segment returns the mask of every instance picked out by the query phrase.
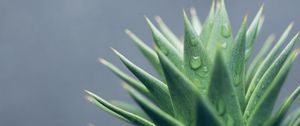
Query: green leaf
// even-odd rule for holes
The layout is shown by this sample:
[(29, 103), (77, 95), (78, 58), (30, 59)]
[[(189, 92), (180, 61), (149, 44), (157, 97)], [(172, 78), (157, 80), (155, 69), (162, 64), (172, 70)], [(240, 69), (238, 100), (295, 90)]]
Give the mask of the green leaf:
[[(199, 110), (200, 111), (206, 109), (205, 111), (211, 112), (209, 113), (202, 113), (208, 117), (204, 118), (197, 118), (197, 119), (200, 123), (201, 124), (206, 122), (205, 118), (206, 119), (210, 118), (212, 120), (216, 120), (217, 115), (215, 115), (212, 111), (211, 105), (209, 105), (208, 101), (203, 98), (199, 99), (200, 95), (199, 91), (186, 76), (177, 69), (172, 62), (170, 62), (164, 54), (158, 50), (158, 55), (162, 65), (162, 67), (165, 73), (167, 81), (174, 107), (175, 117), (175, 118), (183, 123), (188, 126), (197, 124), (196, 123), (196, 115), (195, 108), (198, 107), (204, 107), (202, 108), (198, 108)], [(200, 103), (196, 107), (197, 102), (201, 102)]]
[(126, 29), (125, 31), (128, 35), (133, 41), (137, 46), (143, 54), (148, 60), (156, 70), (159, 74), (161, 78), (161, 80), (165, 80), (165, 78), (162, 71), (158, 58), (154, 50), (152, 49), (148, 46), (139, 38), (133, 33), (130, 30)]
[(212, 103), (216, 108), (216, 111), (217, 109), (219, 115), (222, 116), (225, 121), (227, 125), (241, 126), (244, 124), (242, 112), (238, 99), (237, 94), (238, 96), (235, 86), (232, 81), (232, 76), (231, 76), (226, 64), (221, 54), (221, 52), (218, 52), (216, 56), (216, 61), (214, 65), (213, 70), (211, 81), (211, 84), (209, 90), (209, 97)]
[[(279, 126), (279, 125), (282, 121), (288, 110), (297, 97), (299, 96), (300, 92), (300, 86), (298, 86), (295, 90), (282, 104), (275, 114), (274, 117), (273, 117), (267, 122), (271, 124), (269, 125)], [(293, 52), (292, 56), (295, 56), (292, 58), (296, 58), (299, 53), (300, 50), (298, 49)]]
[[(286, 61), (287, 58), (290, 54), (292, 50), (293, 46), (294, 46), (299, 34), (297, 34), (284, 49), (279, 56), (278, 56), (265, 73), (261, 78), (256, 87), (249, 100), (246, 110), (251, 116), (251, 114), (254, 109), (256, 104), (261, 98), (268, 88), (278, 73)], [(270, 106), (269, 108), (271, 108)]]
[(175, 118), (180, 121), (186, 125), (194, 125), (195, 123), (195, 114), (196, 103), (195, 103), (197, 95), (196, 95), (198, 91), (196, 87), (190, 82), (186, 76), (177, 69), (171, 61), (167, 59), (167, 57), (158, 50), (158, 54), (163, 70), (165, 74), (170, 93), (173, 103)]
[(249, 99), (248, 105), (246, 109), (246, 110), (248, 109), (250, 111), (254, 108), (255, 104), (262, 95), (266, 90), (265, 86), (266, 87), (270, 86), (269, 85), (275, 77), (282, 66), (292, 51), (292, 50), (299, 35), (300, 34), (297, 34), (284, 49), (280, 54), (269, 67), (265, 72), (258, 82), (255, 88), (255, 89), (251, 95)]
[(245, 17), (243, 22), (242, 26), (241, 26), (234, 43), (232, 45), (231, 43), (230, 53), (228, 53), (230, 58), (229, 64), (230, 66), (231, 74), (233, 74), (233, 84), (235, 85), (236, 91), (239, 101), (240, 105), (242, 110), (244, 110), (245, 104), (245, 87), (244, 83), (245, 79), (245, 56), (245, 43), (247, 26), (247, 17)]
[(125, 88), (139, 105), (140, 105), (142, 109), (146, 112), (156, 125), (161, 126), (184, 126), (183, 124), (179, 122), (171, 116), (163, 111), (161, 110), (153, 104), (139, 94), (139, 93), (129, 86), (125, 85)]
[(196, 33), (198, 34), (196, 35), (200, 35), (200, 34), (202, 30), (202, 26), (200, 21), (197, 15), (197, 12), (195, 8), (193, 7), (191, 8), (190, 9), (191, 19), (191, 23), (193, 27), (194, 28)]
[(280, 108), (278, 112), (276, 112), (277, 121), (281, 120), (283, 120), (279, 118), (283, 118), (286, 114), (288, 110), (291, 106), (292, 104), (296, 99), (299, 95), (300, 93), (300, 86), (298, 86), (294, 92), (284, 101)]
[(292, 119), (290, 123), (289, 122), (289, 126), (299, 126), (300, 117), (300, 113), (295, 113), (295, 114)]
[(211, 8), (209, 14), (206, 19), (203, 25), (203, 28), (200, 34), (200, 39), (202, 40), (204, 47), (208, 47), (207, 46), (209, 42), (210, 37), (212, 33), (213, 25), (214, 27), (215, 13), (215, 0), (212, 0), (212, 3)]
[(275, 101), (283, 84), (284, 80), (285, 80), (295, 58), (296, 58), (298, 51), (294, 51), (285, 61), (282, 67), (280, 67), (280, 70), (277, 75), (276, 75), (272, 82), (269, 83), (271, 84), (264, 88), (265, 89), (264, 93), (260, 93), (261, 97), (256, 96), (256, 97), (253, 96), (253, 100), (255, 98), (257, 98), (256, 101), (250, 101), (245, 111), (244, 117), (247, 119), (248, 119), (248, 126), (256, 126), (261, 125), (270, 117), (266, 115), (271, 115), (271, 113), (275, 104)]
[(162, 82), (148, 73), (143, 70), (131, 62), (127, 59), (121, 54), (115, 50), (113, 48), (113, 50), (119, 57), (126, 67), (143, 83), (148, 89), (153, 96), (155, 101), (158, 105), (161, 108), (166, 112), (172, 115), (173, 113), (173, 109), (171, 100), (169, 92), (167, 85)]
[(139, 116), (129, 112), (121, 109), (111, 104), (95, 94), (89, 91), (84, 91), (88, 94), (89, 98), (88, 98), (90, 102), (91, 102), (102, 108), (112, 114), (126, 121), (134, 124), (140, 126), (156, 126), (153, 123)]
[(274, 36), (273, 34), (269, 36), (264, 43), (262, 47), (251, 63), (247, 71), (248, 71), (246, 76), (246, 80), (247, 80), (245, 84), (246, 84), (246, 90), (248, 89), (250, 82), (253, 78), (254, 74), (256, 73), (259, 66), (263, 61), (268, 53), (268, 52), (271, 47), (271, 46), (275, 39), (275, 34)]
[[(218, 114), (217, 112), (212, 106), (209, 101), (201, 97), (198, 97), (196, 104), (196, 126), (225, 126), (225, 125), (222, 119)], [(232, 125), (227, 125), (230, 126)]]
[(181, 65), (183, 61), (182, 55), (175, 47), (171, 45), (169, 41), (164, 37), (162, 33), (160, 33), (158, 29), (152, 24), (150, 20), (146, 17), (146, 20), (152, 32), (153, 39), (156, 44), (157, 47), (175, 64), (177, 68), (182, 69), (182, 67)]
[(197, 34), (193, 28), (185, 12), (183, 10), (185, 28), (184, 45), (184, 69), (186, 74), (189, 78), (194, 84), (197, 87), (201, 90), (203, 94), (206, 94), (205, 90), (207, 90), (209, 83), (209, 72), (211, 69), (211, 60), (208, 56), (206, 51), (202, 44), (200, 39), (199, 39)]
[(300, 124), (300, 118), (296, 118), (298, 119), (294, 122), (293, 126), (299, 126)]
[(161, 18), (162, 17), (156, 16), (155, 19), (158, 24), (159, 28), (161, 31), (161, 32), (170, 43), (182, 54), (183, 50), (182, 42), (180, 41), (177, 37), (164, 22)]
[(264, 20), (265, 19), (261, 17), (263, 16), (261, 16), (264, 8), (264, 6), (262, 5), (252, 22), (246, 34), (246, 52), (245, 57), (246, 63), (250, 57), (252, 53), (254, 42), (255, 42), (259, 32)]
[(115, 106), (120, 108), (121, 109), (129, 112), (139, 116), (145, 119), (150, 120), (150, 119), (143, 110), (138, 107), (128, 103), (120, 101), (112, 100), (110, 103)]
[(271, 65), (274, 61), (275, 58), (276, 60), (277, 54), (281, 52), (281, 49), (284, 45), (284, 43), (292, 28), (293, 24), (290, 24), (284, 32), (278, 41), (268, 54), (264, 59), (263, 61), (258, 68), (256, 73), (254, 75), (253, 79), (252, 79), (246, 94), (246, 102), (248, 102), (254, 90), (258, 83)]
[(107, 108), (101, 104), (91, 96), (87, 95), (85, 97), (86, 100), (94, 104), (99, 107), (103, 110), (116, 117), (128, 123), (130, 123), (130, 121), (117, 113), (116, 113), (113, 111)]
[(282, 126), (297, 126), (294, 124), (300, 117), (300, 108), (299, 108), (292, 113), (286, 118), (285, 119), (281, 125)]
[(145, 86), (140, 82), (134, 79), (127, 74), (123, 72), (118, 68), (109, 62), (104, 59), (99, 59), (100, 62), (110, 70), (116, 75), (124, 81), (134, 88), (142, 94), (146, 96), (148, 98), (153, 100), (153, 97)]
[(228, 49), (233, 42), (232, 32), (230, 23), (226, 9), (224, 2), (224, 0), (219, 0), (218, 3), (218, 11), (215, 18), (214, 22), (214, 26), (212, 30), (212, 31), (207, 48), (209, 56), (213, 59), (215, 59), (215, 55), (217, 51), (217, 49), (216, 45), (218, 44), (222, 45), (223, 49), (226, 50)]

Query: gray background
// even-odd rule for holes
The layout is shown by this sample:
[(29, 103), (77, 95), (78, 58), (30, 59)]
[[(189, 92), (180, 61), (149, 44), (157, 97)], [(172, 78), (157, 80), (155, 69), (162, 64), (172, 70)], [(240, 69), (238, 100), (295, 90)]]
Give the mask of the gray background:
[[(97, 57), (104, 57), (127, 71), (109, 48), (114, 47), (140, 66), (153, 73), (149, 66), (133, 44), (122, 31), (128, 27), (151, 45), (151, 36), (143, 17), (145, 15), (151, 18), (156, 15), (160, 15), (179, 36), (183, 33), (182, 8), (196, 7), (202, 20), (208, 12), (210, 5), (210, 0), (88, 0), (0, 0), (0, 122), (0, 126), (85, 126), (91, 123), (101, 126), (127, 126), (128, 124), (118, 120), (84, 100), (84, 89), (92, 90), (106, 99), (117, 99), (132, 102), (126, 92), (122, 90), (118, 79), (105, 68), (97, 62)], [(300, 0), (231, 0), (226, 3), (230, 15), (234, 31), (238, 28), (245, 14), (247, 14), (252, 18), (262, 3), (265, 3), (266, 22), (256, 46), (258, 48), (269, 33), (280, 34), (290, 21), (295, 21), (294, 35), (300, 27)], [(280, 101), (299, 84), (300, 59), (297, 59), (280, 97)], [(300, 104), (300, 98), (293, 108)]]

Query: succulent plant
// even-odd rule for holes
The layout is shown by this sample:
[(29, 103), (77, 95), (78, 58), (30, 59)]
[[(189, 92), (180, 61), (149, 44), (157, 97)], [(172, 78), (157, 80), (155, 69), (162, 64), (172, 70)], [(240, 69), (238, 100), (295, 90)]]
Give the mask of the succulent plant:
[(184, 23), (184, 41), (177, 38), (167, 26), (160, 17), (156, 17), (158, 28), (146, 17), (147, 22), (151, 31), (155, 45), (153, 49), (146, 45), (143, 41), (130, 31), (126, 29), (126, 32), (158, 73), (159, 78), (155, 77), (133, 63), (120, 53), (114, 49), (113, 50), (129, 70), (135, 75), (136, 79), (127, 74), (106, 60), (100, 58), (100, 62), (110, 69), (114, 73), (124, 81), (123, 86), (140, 107), (122, 102), (109, 102), (87, 90), (87, 99), (104, 110), (121, 119), (134, 125), (143, 126), (264, 126), (300, 126), (300, 109), (287, 115), (287, 111), (300, 92), (300, 86), (289, 96), (282, 102), (279, 108), (274, 110), (275, 101), (292, 65), (300, 50), (293, 48), (299, 35), (299, 32), (290, 40), (285, 44), (288, 36), (294, 24), (290, 24), (280, 37), (277, 42), (273, 44), (274, 34), (268, 37), (260, 50), (253, 60), (249, 60), (253, 53), (253, 46), (264, 22), (264, 17), (262, 16), (263, 5), (248, 27), (246, 15), (235, 37), (233, 36), (229, 19), (225, 7), (224, 0), (212, 1), (212, 6), (210, 12), (203, 25), (199, 21), (195, 9), (191, 8), (191, 15), (190, 20), (185, 11), (183, 11)]

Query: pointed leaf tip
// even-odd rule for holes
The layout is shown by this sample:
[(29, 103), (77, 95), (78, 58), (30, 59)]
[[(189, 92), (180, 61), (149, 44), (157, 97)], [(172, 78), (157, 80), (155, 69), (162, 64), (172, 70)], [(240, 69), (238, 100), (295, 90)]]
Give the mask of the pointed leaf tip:
[(124, 31), (127, 35), (131, 36), (133, 34), (129, 29), (125, 29)]
[(259, 11), (262, 12), (264, 11), (264, 8), (265, 6), (263, 2), (262, 4)]
[(91, 102), (100, 107), (104, 110), (124, 120), (124, 121), (132, 123), (136, 125), (145, 126), (154, 126), (154, 124), (146, 119), (132, 113), (122, 109), (118, 107), (113, 105), (99, 96), (89, 91), (86, 91), (91, 98), (92, 96)]
[(154, 100), (159, 107), (166, 112), (170, 114), (173, 114), (171, 99), (169, 94), (168, 87), (162, 82), (161, 81), (145, 71), (133, 63), (120, 53), (115, 50), (116, 54), (118, 55), (120, 59), (127, 68), (141, 81), (153, 96), (154, 98)]
[(111, 47), (111, 49), (116, 55), (121, 56), (121, 54), (115, 49)]
[(247, 23), (248, 19), (248, 15), (245, 15), (243, 21), (243, 23)]
[(184, 19), (188, 19), (188, 17), (186, 13), (185, 9), (182, 9), (182, 14), (183, 12)]
[(154, 28), (154, 25), (147, 16), (144, 16), (145, 19), (147, 23), (151, 30)]
[(90, 95), (90, 94), (94, 94), (93, 93), (87, 90), (84, 90), (84, 92)]
[(195, 7), (191, 7), (190, 9), (190, 13), (192, 17), (197, 17), (198, 15), (197, 16), (197, 11)]
[(108, 62), (108, 61), (102, 58), (98, 58), (98, 61), (102, 64), (107, 64)]
[(155, 105), (146, 99), (135, 90), (129, 86), (127, 86), (127, 89), (126, 89), (132, 97), (140, 106), (144, 111), (152, 120), (157, 126), (183, 126), (183, 124), (182, 124), (175, 119), (169, 114), (166, 113), (159, 108)]
[(154, 17), (157, 22), (159, 23), (163, 22), (161, 17), (160, 16), (156, 16)]

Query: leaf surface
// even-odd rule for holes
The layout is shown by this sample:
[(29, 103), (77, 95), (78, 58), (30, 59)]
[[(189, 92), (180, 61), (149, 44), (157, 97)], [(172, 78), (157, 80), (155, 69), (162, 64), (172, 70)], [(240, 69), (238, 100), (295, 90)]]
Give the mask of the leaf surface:
[(196, 33), (198, 34), (196, 35), (200, 35), (200, 34), (202, 30), (202, 25), (199, 18), (198, 17), (196, 9), (193, 7), (191, 8), (190, 9), (191, 19), (191, 23), (193, 27), (194, 28)]
[(184, 44), (184, 69), (186, 74), (189, 78), (194, 84), (194, 85), (200, 89), (202, 94), (206, 94), (207, 89), (209, 84), (209, 72), (211, 69), (211, 60), (208, 56), (206, 49), (203, 46), (200, 39), (199, 39), (197, 34), (189, 20), (185, 12), (183, 12), (184, 18), (185, 29)]
[(143, 54), (155, 69), (159, 74), (161, 78), (161, 80), (165, 80), (165, 78), (162, 71), (158, 58), (154, 50), (152, 49), (148, 46), (139, 38), (133, 33), (130, 30), (126, 29), (125, 31), (128, 35), (133, 41)]
[[(284, 43), (289, 34), (291, 30), (293, 25), (291, 23), (284, 32), (278, 41), (265, 58), (263, 62), (260, 65), (257, 70), (257, 71), (252, 79), (246, 94), (246, 102), (249, 102), (250, 97), (255, 89), (257, 85), (263, 76), (277, 57), (278, 53), (279, 53), (283, 50), (280, 49), (284, 46)], [(296, 37), (298, 35), (297, 33)]]
[(233, 42), (233, 40), (231, 26), (226, 9), (225, 5), (224, 0), (218, 0), (217, 3), (217, 12), (214, 21), (214, 25), (210, 36), (209, 41), (207, 44), (207, 48), (209, 56), (211, 59), (215, 59), (215, 55), (217, 51), (217, 46), (215, 45), (222, 45), (222, 46), (224, 50), (228, 50), (228, 48)]
[(223, 119), (227, 125), (240, 126), (244, 124), (242, 112), (239, 102), (236, 89), (234, 83), (233, 85), (232, 77), (224, 60), (222, 56), (221, 52), (218, 52), (216, 58), (214, 66), (211, 80), (211, 84), (209, 90), (209, 97), (211, 101), (211, 102), (215, 107), (218, 112), (219, 115), (223, 117)]
[[(265, 93), (261, 94), (262, 95), (258, 100), (257, 98), (256, 104), (253, 100), (253, 104), (251, 101), (252, 104), (248, 104), (248, 109), (246, 108), (244, 117), (247, 119), (248, 119), (248, 126), (255, 126), (264, 124), (268, 118), (270, 118), (273, 108), (275, 104), (275, 101), (283, 84), (284, 80), (285, 80), (290, 69), (298, 53), (298, 51), (294, 51), (287, 59), (284, 63), (277, 75), (276, 75), (274, 79), (268, 87), (264, 87), (266, 88)], [(252, 111), (252, 107), (254, 107), (253, 109)]]
[(137, 106), (124, 102), (115, 100), (112, 100), (110, 103), (115, 106), (121, 109), (129, 112), (139, 116), (145, 119), (150, 120), (150, 118), (146, 115), (144, 111)]
[(148, 115), (153, 121), (157, 126), (185, 126), (180, 122), (179, 122), (171, 116), (160, 109), (154, 105), (149, 101), (146, 99), (132, 88), (125, 86), (126, 89), (134, 99)]
[(245, 47), (246, 39), (247, 21), (247, 17), (245, 17), (243, 22), (242, 26), (241, 26), (234, 43), (232, 45), (231, 43), (230, 53), (228, 53), (230, 58), (229, 65), (231, 74), (233, 75), (233, 83), (236, 89), (236, 91), (239, 101), (240, 105), (242, 110), (244, 110), (245, 104), (245, 59)]
[(245, 86), (246, 90), (247, 90), (250, 84), (250, 82), (253, 78), (254, 74), (256, 73), (259, 66), (263, 61), (267, 55), (270, 48), (271, 48), (272, 44), (273, 43), (275, 39), (275, 34), (274, 36), (273, 34), (269, 36), (264, 43), (262, 47), (251, 63), (247, 71), (248, 71), (246, 77), (246, 88)]
[(210, 37), (212, 33), (213, 25), (214, 27), (215, 13), (215, 0), (212, 0), (212, 3), (211, 8), (209, 14), (206, 19), (203, 25), (203, 26), (202, 30), (200, 34), (200, 38), (203, 43), (204, 47), (206, 47), (207, 50), (207, 46), (209, 42)]
[(183, 52), (183, 47), (182, 43), (177, 37), (164, 22), (161, 18), (162, 17), (156, 16), (155, 19), (158, 25), (160, 30), (161, 30), (161, 32), (170, 43), (181, 53)]
[(91, 102), (107, 111), (112, 114), (126, 121), (134, 124), (140, 126), (156, 126), (153, 123), (139, 116), (129, 112), (121, 109), (111, 104), (103, 99), (97, 95), (89, 91), (86, 91), (86, 93), (92, 98), (89, 98), (90, 102)]
[(246, 34), (246, 48), (245, 57), (246, 63), (250, 57), (252, 53), (254, 42), (255, 42), (262, 25), (264, 21), (264, 18), (262, 18), (262, 14), (264, 7), (265, 6), (261, 6), (260, 10), (258, 12), (252, 22)]
[(167, 85), (162, 82), (148, 73), (143, 70), (131, 62), (121, 54), (115, 50), (114, 51), (119, 57), (124, 64), (140, 81), (146, 86), (149, 91), (153, 96), (155, 101), (158, 105), (160, 107), (166, 112), (172, 115), (173, 115), (173, 109), (171, 100), (169, 92)]
[[(212, 107), (209, 102), (209, 101), (204, 98), (200, 95), (199, 91), (188, 78), (175, 67), (170, 60), (167, 59), (167, 58), (162, 52), (158, 51), (158, 55), (165, 73), (169, 88), (174, 107), (175, 114), (175, 118), (177, 119), (186, 125), (195, 125), (196, 123), (196, 115), (198, 116), (197, 119), (197, 125), (203, 124), (207, 124), (207, 120), (213, 120), (217, 122), (211, 122), (210, 124), (221, 124), (220, 120), (218, 119), (218, 115), (215, 114), (215, 110), (210, 107)], [(208, 113), (201, 113), (196, 114), (195, 109), (197, 107), (198, 112), (206, 111)], [(206, 116), (206, 118), (202, 118), (200, 117)]]
[(171, 45), (171, 44), (165, 37), (152, 23), (147, 17), (146, 20), (152, 32), (153, 39), (157, 47), (173, 62), (178, 69), (182, 70), (182, 66), (181, 65), (183, 61), (182, 54), (178, 51), (177, 51), (175, 47)]
[(147, 98), (152, 99), (153, 99), (153, 98), (149, 91), (148, 90), (144, 85), (144, 84), (134, 79), (127, 74), (123, 72), (118, 68), (109, 62), (104, 59), (99, 59), (100, 62), (110, 70), (121, 79), (130, 85), (142, 94), (146, 96)]

